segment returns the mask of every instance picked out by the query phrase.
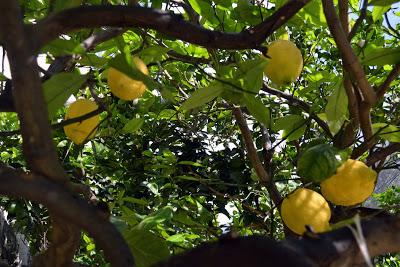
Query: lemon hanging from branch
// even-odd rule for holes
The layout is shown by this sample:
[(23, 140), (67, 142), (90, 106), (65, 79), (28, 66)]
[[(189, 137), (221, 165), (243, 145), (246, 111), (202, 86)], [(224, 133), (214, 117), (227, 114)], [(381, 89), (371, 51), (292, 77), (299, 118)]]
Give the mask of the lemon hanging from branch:
[[(64, 131), (67, 137), (72, 140), (76, 144), (81, 144), (85, 141), (91, 138), (95, 135), (96, 129), (100, 121), (99, 115), (97, 114), (87, 119), (64, 126)], [(94, 102), (90, 100), (86, 99), (79, 99), (72, 103), (68, 108), (65, 116), (65, 120), (80, 117), (98, 109), (98, 105)]]
[(303, 65), (303, 60), (302, 55), (300, 51), (293, 42), (286, 40), (277, 40), (269, 44), (267, 52), (268, 59), (268, 63), (264, 71), (265, 74), (271, 81), (279, 86), (288, 83), (295, 81), (299, 76), (301, 72)]
[(339, 167), (334, 175), (325, 180), (321, 184), (321, 192), (326, 199), (337, 205), (348, 206), (358, 204), (365, 201), (372, 193), (375, 187), (377, 177), (377, 173), (362, 162), (353, 159), (349, 159)]
[(329, 229), (329, 222), (331, 215), (331, 211), (328, 203), (320, 194), (312, 190), (304, 188), (299, 188), (285, 198), (282, 203), (281, 208), (281, 216), (286, 226), (294, 232), (300, 235), (306, 231), (306, 225), (310, 225), (315, 232), (323, 232)]
[[(126, 100), (133, 100), (138, 98), (142, 96), (148, 87), (140, 80), (135, 80), (123, 73), (116, 69), (111, 67), (108, 71), (108, 84), (111, 91), (115, 96), (121, 99)], [(137, 57), (133, 57), (132, 62), (137, 69), (144, 74), (147, 75), (150, 74), (146, 65), (141, 59)]]

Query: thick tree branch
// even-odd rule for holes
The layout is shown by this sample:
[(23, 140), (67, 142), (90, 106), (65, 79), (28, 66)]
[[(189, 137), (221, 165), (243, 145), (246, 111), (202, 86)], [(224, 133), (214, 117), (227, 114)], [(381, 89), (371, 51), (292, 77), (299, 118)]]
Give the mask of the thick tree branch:
[(362, 100), (371, 106), (375, 103), (376, 99), (375, 93), (370, 85), (367, 80), (363, 69), (361, 64), (358, 58), (355, 54), (347, 38), (346, 33), (342, 27), (341, 23), (336, 14), (335, 8), (332, 0), (322, 0), (324, 12), (326, 17), (329, 28), (331, 33), (334, 38), (339, 50), (342, 59), (344, 63), (344, 67), (351, 75), (355, 80), (363, 98)]
[(380, 149), (373, 152), (368, 155), (366, 162), (367, 165), (370, 166), (379, 161), (385, 160), (386, 158), (396, 152), (400, 151), (400, 143), (392, 143), (385, 147)]
[(378, 87), (376, 91), (377, 95), (377, 99), (381, 99), (384, 95), (390, 86), (391, 83), (399, 76), (400, 72), (400, 64), (397, 64), (388, 75), (383, 83)]
[(268, 87), (269, 86), (264, 85), (261, 90), (268, 93), (279, 97), (285, 99), (292, 105), (300, 107), (302, 109), (309, 114), (312, 119), (322, 128), (324, 132), (328, 137), (333, 138), (328, 125), (322, 120), (313, 112), (312, 111), (310, 105), (303, 101), (293, 96), (276, 89)]
[[(318, 266), (343, 267), (358, 267), (365, 266), (365, 260), (362, 255), (358, 244), (354, 236), (348, 227), (344, 227), (333, 231), (316, 235), (309, 237), (307, 235), (300, 239), (287, 239), (281, 242), (277, 242), (262, 236), (234, 237), (227, 239), (221, 239), (217, 242), (207, 243), (202, 245), (197, 248), (182, 254), (170, 258), (167, 262), (156, 265), (155, 267), (181, 267), (185, 266), (198, 267), (202, 266), (215, 267), (226, 266), (235, 267), (246, 266), (261, 267), (266, 266), (266, 261), (268, 261), (268, 266), (301, 266), (314, 267)], [(371, 257), (400, 250), (400, 218), (392, 216), (385, 216), (368, 220), (364, 220), (361, 224), (361, 229), (366, 241), (369, 253)]]
[(209, 48), (234, 49), (240, 49), (259, 48), (262, 42), (273, 32), (284, 24), (306, 4), (311, 0), (292, 0), (283, 6), (267, 19), (255, 27), (243, 31), (239, 33), (225, 33), (217, 31), (210, 31), (198, 25), (184, 20), (181, 15), (171, 14), (171, 12), (135, 6), (136, 7), (122, 6), (83, 6), (71, 9), (64, 10), (58, 13), (51, 15), (35, 24), (29, 26), (29, 30), (32, 31), (37, 38), (36, 47), (36, 51), (49, 42), (62, 34), (85, 28), (96, 28), (104, 26), (119, 27), (141, 27), (155, 30), (168, 36), (176, 38)]
[(134, 267), (134, 262), (129, 248), (121, 235), (109, 221), (104, 219), (100, 213), (93, 207), (83, 200), (76, 196), (75, 197), (63, 186), (36, 174), (28, 174), (17, 171), (6, 166), (0, 163), (0, 194), (18, 198), (24, 198), (42, 204), (47, 207), (50, 212), (70, 223), (74, 224), (88, 232), (94, 239), (96, 243), (104, 252), (106, 259), (111, 263), (113, 267)]
[(348, 13), (349, 5), (348, 0), (339, 0), (339, 16), (342, 27), (346, 35), (350, 34), (349, 33), (349, 22)]
[(23, 140), (23, 150), (26, 161), (31, 169), (49, 178), (63, 182), (68, 181), (68, 177), (58, 161), (56, 151), (52, 141), (50, 127), (39, 75), (35, 57), (31, 49), (31, 41), (25, 33), (18, 1), (0, 1), (0, 39), (6, 48), (10, 64), (13, 87), (13, 96), (16, 109), (19, 117)]
[(269, 193), (271, 198), (276, 206), (280, 206), (282, 198), (273, 180), (268, 174), (264, 168), (263, 165), (258, 156), (257, 151), (253, 143), (253, 140), (250, 129), (249, 129), (246, 121), (240, 108), (233, 108), (233, 115), (234, 115), (243, 137), (250, 161), (258, 176), (260, 180), (266, 187)]

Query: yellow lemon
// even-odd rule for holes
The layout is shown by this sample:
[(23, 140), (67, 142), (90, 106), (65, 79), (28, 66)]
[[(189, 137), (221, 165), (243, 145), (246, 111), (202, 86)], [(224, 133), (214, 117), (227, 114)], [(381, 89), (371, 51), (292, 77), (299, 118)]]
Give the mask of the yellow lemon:
[(293, 42), (286, 40), (276, 40), (269, 45), (267, 53), (269, 60), (264, 72), (269, 79), (275, 84), (280, 85), (292, 82), (296, 80), (299, 76), (301, 72), (303, 65), (303, 60), (302, 55), (300, 51)]
[[(110, 68), (108, 71), (108, 84), (111, 91), (115, 96), (121, 99), (126, 100), (133, 100), (142, 96), (147, 88), (145, 84), (141, 81), (133, 79), (121, 72), (114, 68)], [(136, 68), (144, 74), (148, 76), (149, 72), (146, 65), (141, 59), (137, 57), (133, 57), (132, 61)]]
[(323, 181), (321, 184), (321, 192), (326, 199), (337, 205), (348, 206), (358, 204), (366, 200), (372, 193), (375, 187), (377, 173), (360, 161), (349, 159), (337, 169), (337, 173)]
[(331, 215), (331, 211), (328, 203), (320, 194), (312, 190), (304, 188), (299, 188), (285, 198), (282, 203), (281, 208), (281, 216), (286, 226), (291, 230), (299, 235), (303, 234), (306, 230), (305, 226), (307, 225), (311, 226), (314, 231), (319, 232), (325, 231), (329, 229), (329, 222)]
[[(80, 144), (89, 139), (93, 137), (96, 131), (96, 127), (98, 126), (100, 120), (99, 115), (96, 115), (83, 121), (74, 123), (64, 126), (64, 131), (67, 137), (72, 140), (76, 144)], [(79, 99), (72, 103), (68, 108), (65, 117), (66, 120), (82, 116), (91, 112), (99, 108), (96, 103), (90, 100), (86, 99)]]

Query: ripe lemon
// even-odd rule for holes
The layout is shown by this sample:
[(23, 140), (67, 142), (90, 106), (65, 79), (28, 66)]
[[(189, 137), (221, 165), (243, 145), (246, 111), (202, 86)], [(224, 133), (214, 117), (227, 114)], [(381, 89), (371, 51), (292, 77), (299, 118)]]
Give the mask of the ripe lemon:
[(264, 72), (269, 79), (274, 83), (280, 86), (280, 85), (294, 81), (298, 78), (301, 72), (303, 65), (303, 60), (302, 55), (300, 51), (293, 42), (286, 40), (276, 40), (271, 43), (268, 47), (267, 53), (269, 60)]
[[(135, 80), (114, 68), (110, 68), (108, 71), (108, 84), (111, 91), (115, 96), (121, 99), (126, 100), (133, 100), (142, 96), (147, 88), (145, 84), (141, 81)], [(146, 65), (141, 59), (137, 57), (133, 57), (132, 61), (136, 68), (144, 74), (148, 76), (149, 72)]]
[(281, 216), (286, 226), (291, 230), (300, 235), (306, 231), (305, 225), (309, 225), (317, 232), (322, 232), (329, 229), (329, 222), (331, 215), (331, 211), (328, 203), (320, 194), (312, 190), (304, 188), (299, 188), (285, 198), (282, 203), (281, 208)]
[[(64, 131), (67, 137), (72, 140), (76, 144), (80, 144), (84, 142), (84, 141), (93, 137), (96, 131), (96, 127), (98, 126), (100, 120), (99, 115), (96, 115), (83, 121), (74, 123), (64, 126)], [(79, 99), (72, 103), (68, 108), (64, 119), (69, 119), (79, 117), (86, 114), (91, 112), (97, 109), (98, 107), (96, 103), (90, 100), (86, 99)]]
[(377, 173), (360, 161), (349, 159), (338, 168), (336, 174), (323, 181), (321, 184), (321, 192), (326, 199), (337, 205), (348, 206), (358, 204), (366, 200), (372, 193), (375, 187)]

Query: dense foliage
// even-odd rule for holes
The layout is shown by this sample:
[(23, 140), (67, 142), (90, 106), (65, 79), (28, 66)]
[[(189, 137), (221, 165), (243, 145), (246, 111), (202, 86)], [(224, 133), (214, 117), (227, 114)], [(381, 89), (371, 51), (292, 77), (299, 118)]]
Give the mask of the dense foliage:
[[(318, 144), (330, 144), (344, 158), (355, 157), (377, 170), (398, 167), (400, 149), (381, 155), (382, 149), (400, 143), (400, 81), (398, 77), (400, 59), (399, 46), (400, 30), (398, 25), (399, 15), (397, 1), (338, 1), (348, 2), (349, 24), (355, 31), (351, 43), (354, 52), (360, 61), (366, 78), (379, 96), (370, 113), (373, 135), (368, 137), (362, 117), (352, 129), (355, 119), (351, 104), (364, 96), (349, 97), (345, 84), (350, 80), (335, 39), (330, 32), (321, 0), (309, 3), (277, 30), (270, 34), (260, 48), (229, 50), (201, 46), (174, 38), (154, 30), (140, 27), (83, 29), (66, 33), (42, 47), (39, 53), (43, 90), (53, 130), (53, 140), (60, 163), (74, 183), (88, 185), (99, 203), (107, 203), (111, 214), (110, 220), (120, 230), (131, 249), (137, 266), (148, 266), (171, 255), (195, 247), (205, 241), (215, 240), (228, 230), (244, 235), (262, 234), (281, 241), (285, 235), (276, 199), (270, 198), (271, 182), (282, 197), (299, 187), (307, 186), (319, 191), (318, 185), (305, 182), (306, 175), (299, 176), (298, 169), (306, 173), (313, 158), (298, 167), (299, 156), (308, 148)], [(210, 30), (225, 32), (239, 32), (260, 23), (289, 1), (203, 0), (173, 1), (138, 1), (139, 6), (165, 10)], [(1, 204), (15, 228), (28, 238), (32, 255), (49, 247), (50, 215), (45, 207), (28, 199), (1, 197)], [(262, 54), (263, 48), (276, 39), (290, 39), (303, 53), (304, 67), (298, 81), (277, 87), (264, 76), (263, 71), (268, 60)], [(99, 104), (101, 121), (94, 137), (83, 145), (75, 145), (66, 137), (62, 127), (67, 106), (77, 98), (93, 99)], [(22, 140), (17, 114), (3, 111), (0, 115), (0, 161), (18, 169), (29, 170), (22, 152)], [(51, 15), (71, 7), (102, 5), (129, 5), (128, 1), (116, 0), (20, 0), (25, 24), (34, 24)], [(107, 71), (110, 66), (117, 68), (133, 78), (142, 79), (149, 88), (142, 98), (132, 101), (120, 100), (111, 94), (107, 84)], [(107, 266), (101, 252), (88, 233), (84, 233), (74, 260), (92, 266)], [(272, 182), (264, 181), (254, 167), (242, 128), (236, 123), (241, 115), (250, 130), (257, 157)], [(393, 188), (377, 197), (383, 209), (398, 213), (399, 188)], [(139, 56), (147, 65), (150, 73), (147, 78), (131, 67), (131, 55)], [(379, 266), (399, 266), (398, 256), (393, 255), (376, 260)], [(324, 163), (312, 171), (334, 173), (339, 163)], [(10, 76), (3, 63), (3, 86)], [(91, 37), (104, 35), (99, 43), (91, 44)], [(395, 78), (382, 90), (390, 72)], [(64, 65), (56, 72), (52, 68), (61, 61)]]

